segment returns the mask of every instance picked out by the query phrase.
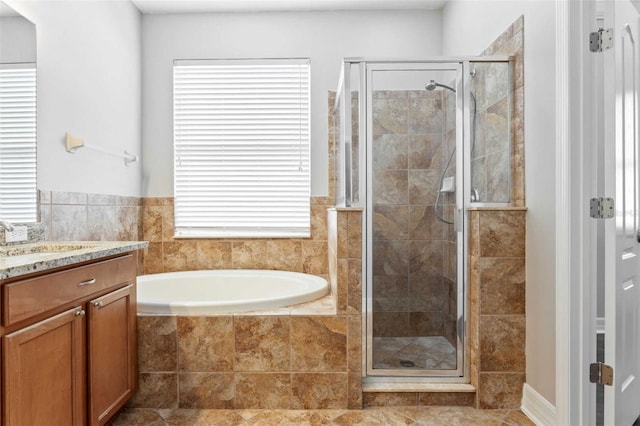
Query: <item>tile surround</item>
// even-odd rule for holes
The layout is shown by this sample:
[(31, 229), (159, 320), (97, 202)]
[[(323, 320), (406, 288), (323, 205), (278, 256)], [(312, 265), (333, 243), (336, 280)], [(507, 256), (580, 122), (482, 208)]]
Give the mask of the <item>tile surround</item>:
[(142, 203), (142, 236), (151, 244), (144, 254), (144, 274), (179, 271), (206, 269), (264, 269), (283, 270), (308, 273), (328, 277), (327, 228), (327, 208), (331, 207), (326, 197), (311, 197), (311, 238), (307, 239), (174, 239), (173, 204), (173, 197), (145, 198)]
[(513, 408), (519, 406), (525, 377), (526, 358), (525, 353), (525, 259), (526, 209), (518, 208), (495, 210), (484, 208), (470, 211), (470, 263), (469, 286), (470, 297), (469, 318), (469, 336), (471, 372), (471, 383), (477, 386), (477, 408)]
[[(231, 408), (312, 409), (316, 408), (357, 409), (362, 407), (361, 362), (362, 357), (361, 296), (361, 253), (352, 247), (361, 243), (361, 211), (337, 211), (333, 208), (327, 216), (327, 252), (333, 255), (324, 263), (336, 265), (329, 276), (336, 294), (335, 308), (324, 315), (315, 314), (303, 305), (269, 312), (241, 315), (218, 315), (203, 317), (167, 317), (139, 316), (139, 347), (141, 390), (130, 406), (141, 408)], [(153, 394), (165, 388), (156, 385), (161, 377), (163, 386), (175, 386), (168, 398)], [(155, 360), (158, 351), (163, 351), (162, 362)], [(207, 377), (223, 384), (219, 386), (207, 382)], [(239, 244), (244, 252), (249, 247), (242, 240)], [(162, 401), (167, 407), (158, 407)], [(266, 245), (273, 241), (260, 241)], [(202, 390), (196, 387), (202, 382)]]

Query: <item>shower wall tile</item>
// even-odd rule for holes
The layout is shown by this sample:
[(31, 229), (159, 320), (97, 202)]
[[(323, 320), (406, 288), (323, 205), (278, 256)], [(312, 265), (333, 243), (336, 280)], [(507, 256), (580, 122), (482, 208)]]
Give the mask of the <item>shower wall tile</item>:
[(409, 239), (416, 240), (441, 240), (444, 236), (444, 232), (446, 228), (446, 224), (437, 219), (433, 205), (426, 206), (418, 205), (411, 205), (409, 208)]
[(409, 328), (410, 326), (409, 335), (412, 336), (443, 336), (443, 326), (445, 318), (444, 312), (418, 312), (409, 312)]
[(409, 323), (409, 312), (378, 312), (374, 314), (373, 327), (373, 337), (406, 337), (410, 336)]
[(442, 101), (440, 97), (435, 98), (419, 99), (411, 99), (408, 105), (408, 127), (407, 132), (410, 134), (437, 134), (442, 133), (443, 125), (443, 120)]
[(508, 55), (513, 57), (512, 76), (513, 88), (511, 122), (511, 145), (508, 150), (512, 154), (510, 175), (511, 181), (511, 205), (517, 207), (525, 206), (524, 163), (524, 77), (524, 17), (520, 16), (515, 22), (484, 51), (480, 55)]
[(439, 181), (442, 172), (438, 170), (428, 169), (416, 169), (408, 171), (408, 188), (409, 204), (416, 205), (433, 205), (435, 204)]
[(404, 205), (375, 205), (373, 208), (373, 231), (375, 240), (404, 240), (408, 239), (409, 233), (409, 210), (410, 206)]
[(448, 281), (441, 276), (436, 275), (425, 277), (413, 277), (409, 278), (409, 300), (411, 301), (410, 308), (411, 312), (443, 312), (448, 311), (449, 285)]
[(408, 159), (408, 142), (405, 136), (393, 134), (385, 134), (374, 137), (372, 148), (373, 148), (373, 170), (398, 169), (407, 169)]
[(373, 272), (374, 276), (408, 276), (409, 254), (409, 242), (396, 240), (381, 240), (375, 242), (373, 249)]
[(408, 279), (407, 277), (398, 277), (374, 276), (373, 283), (373, 298), (391, 298), (393, 297), (408, 298), (409, 294)]
[(374, 190), (373, 201), (374, 205), (392, 204), (408, 204), (409, 200), (409, 176), (406, 170), (375, 170), (373, 173), (373, 186)]
[(499, 152), (487, 155), (486, 159), (487, 175), (487, 198), (496, 202), (508, 202), (509, 195), (503, 189), (509, 187), (509, 174), (510, 152), (506, 151)]
[(436, 134), (414, 135), (405, 136), (408, 143), (408, 169), (431, 169), (440, 170), (444, 167), (443, 160), (443, 151), (442, 149), (443, 137), (441, 133), (434, 133)]
[(383, 134), (406, 134), (408, 129), (408, 115), (407, 113), (410, 100), (402, 98), (374, 98), (373, 103), (373, 136)]
[[(493, 104), (484, 111), (482, 119), (483, 123), (481, 139), (483, 143), (484, 152), (477, 152), (477, 156), (506, 151), (509, 152), (509, 145), (505, 146), (505, 141), (508, 141), (510, 136), (508, 132), (509, 128), (509, 112), (510, 106), (508, 102), (507, 94), (506, 92), (502, 99)], [(476, 149), (480, 148), (477, 144)]]
[(409, 247), (409, 276), (414, 277), (421, 277), (439, 275), (443, 276), (443, 256), (442, 241), (434, 240), (411, 240)]

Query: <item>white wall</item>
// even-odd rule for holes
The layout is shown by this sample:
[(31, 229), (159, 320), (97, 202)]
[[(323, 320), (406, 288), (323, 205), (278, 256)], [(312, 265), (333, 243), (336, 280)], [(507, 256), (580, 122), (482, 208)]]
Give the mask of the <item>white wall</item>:
[(93, 145), (119, 152), (127, 151), (140, 154), (141, 148), (141, 14), (130, 2), (90, 1), (61, 1), (27, 2), (8, 0), (8, 4), (35, 23), (37, 35), (38, 149), (38, 189), (136, 196), (141, 194), (141, 162), (126, 167), (121, 159), (85, 149), (75, 154), (66, 153), (64, 146), (64, 136), (67, 131)]
[(551, 403), (555, 404), (555, 190), (555, 5), (553, 0), (524, 1), (520, 0), (498, 1), (454, 1), (446, 6), (443, 12), (443, 51), (448, 55), (469, 55), (478, 54), (483, 50), (520, 15), (524, 15), (525, 109), (525, 185), (527, 213), (526, 320), (526, 382)]
[(327, 174), (327, 91), (336, 90), (342, 57), (358, 56), (421, 57), (441, 55), (441, 12), (417, 11), (380, 11), (374, 12), (347, 11), (341, 12), (323, 12), (228, 14), (143, 15), (143, 192), (145, 196), (173, 196), (172, 101), (172, 60), (180, 59), (311, 57), (311, 139), (311, 178), (313, 195), (326, 195), (328, 191)]
[(34, 24), (22, 17), (18, 16), (8, 16), (4, 17), (0, 17), (0, 62), (5, 63), (32, 63), (36, 61), (36, 34)]

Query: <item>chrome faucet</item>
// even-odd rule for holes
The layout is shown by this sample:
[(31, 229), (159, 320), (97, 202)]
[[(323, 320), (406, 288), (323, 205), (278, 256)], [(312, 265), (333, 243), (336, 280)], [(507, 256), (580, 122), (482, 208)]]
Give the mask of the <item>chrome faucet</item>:
[(14, 229), (13, 225), (9, 222), (8, 221), (0, 220), (0, 227), (4, 228), (5, 230), (10, 232), (14, 230)]

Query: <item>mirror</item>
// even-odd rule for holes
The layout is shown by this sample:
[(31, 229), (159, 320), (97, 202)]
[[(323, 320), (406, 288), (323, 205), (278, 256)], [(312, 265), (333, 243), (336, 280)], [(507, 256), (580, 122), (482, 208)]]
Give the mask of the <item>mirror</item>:
[(0, 1), (0, 219), (22, 223), (37, 221), (36, 159), (36, 32), (35, 25), (6, 4)]

